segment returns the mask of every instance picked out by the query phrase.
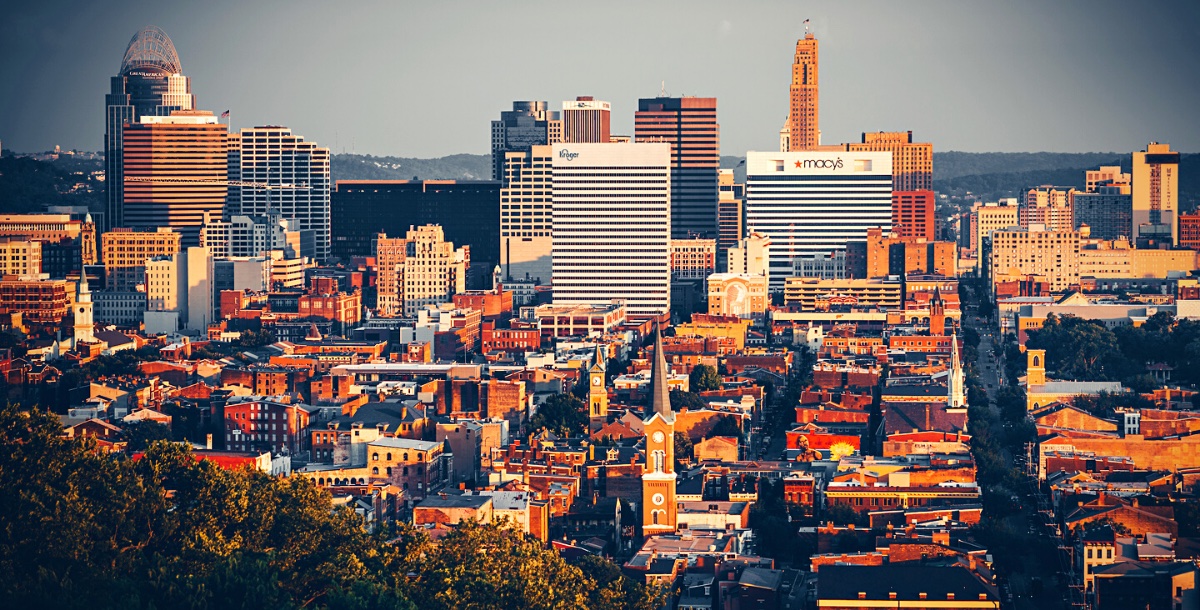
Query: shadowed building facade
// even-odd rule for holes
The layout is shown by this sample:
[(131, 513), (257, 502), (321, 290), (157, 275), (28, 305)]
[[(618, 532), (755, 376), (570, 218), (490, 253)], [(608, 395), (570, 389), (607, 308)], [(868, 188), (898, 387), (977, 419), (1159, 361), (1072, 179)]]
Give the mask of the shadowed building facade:
[(372, 254), (372, 241), (379, 232), (402, 236), (410, 227), (431, 224), (441, 225), (446, 240), (459, 247), (468, 246), (474, 271), (470, 276), (489, 276), (492, 270), (500, 261), (498, 235), (500, 231), (500, 181), (464, 181), (442, 180), (408, 181), (344, 181), (337, 181), (332, 197), (332, 255), (346, 261), (355, 256), (366, 256)]
[(671, 145), (671, 238), (680, 239), (691, 237), (717, 238), (718, 173), (720, 165), (716, 98), (684, 97), (658, 97), (639, 100), (639, 107), (635, 115), (635, 142), (663, 142)]

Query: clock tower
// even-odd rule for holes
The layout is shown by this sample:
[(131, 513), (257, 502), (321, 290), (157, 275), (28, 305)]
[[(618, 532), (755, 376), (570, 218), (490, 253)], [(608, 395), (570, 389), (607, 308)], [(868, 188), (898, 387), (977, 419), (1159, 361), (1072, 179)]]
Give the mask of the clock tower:
[(93, 310), (94, 306), (90, 290), (87, 283), (86, 269), (82, 269), (74, 311), (73, 340), (72, 345), (77, 347), (80, 342), (95, 342), (94, 331)]
[(589, 390), (588, 395), (590, 430), (595, 431), (599, 429), (607, 422), (608, 408), (608, 394), (606, 384), (606, 367), (602, 352), (602, 346), (598, 345), (596, 349), (595, 362), (589, 370), (588, 376)]
[(676, 488), (676, 474), (674, 470), (674, 429), (675, 417), (670, 405), (667, 378), (668, 373), (660, 332), (656, 325), (655, 332), (655, 347), (651, 372), (652, 404), (644, 423), (646, 462), (642, 477), (642, 496), (643, 536), (675, 533), (677, 523)]

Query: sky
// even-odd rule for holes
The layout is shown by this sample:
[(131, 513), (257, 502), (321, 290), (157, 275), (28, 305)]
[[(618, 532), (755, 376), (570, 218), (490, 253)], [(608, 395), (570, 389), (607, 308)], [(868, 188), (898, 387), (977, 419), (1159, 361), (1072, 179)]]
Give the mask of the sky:
[(717, 97), (722, 155), (775, 149), (787, 109), (790, 64), (806, 18), (820, 43), (820, 123), (824, 144), (859, 140), (862, 131), (912, 130), (915, 140), (933, 142), (935, 150), (988, 151), (1129, 152), (1158, 140), (1186, 152), (1200, 151), (1200, 1), (1130, 3), (1105, 0), (905, 1), (873, 2), (604, 0), (587, 2), (498, 0), (449, 2), (265, 0), (17, 1), (0, 5), (0, 140), (5, 150), (102, 149), (104, 99), (130, 38), (145, 25), (159, 25), (173, 39), (200, 109), (230, 112), (234, 129), (275, 123), (339, 152), (426, 158), (459, 153), (488, 153), (490, 123), (515, 100), (547, 100), (555, 108), (581, 94), (612, 102), (613, 133), (631, 134), (637, 99), (661, 94)]

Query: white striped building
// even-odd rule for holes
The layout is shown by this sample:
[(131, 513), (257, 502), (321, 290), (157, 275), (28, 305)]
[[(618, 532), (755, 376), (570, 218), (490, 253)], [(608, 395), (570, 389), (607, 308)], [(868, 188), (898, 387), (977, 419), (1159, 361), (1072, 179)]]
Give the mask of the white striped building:
[(266, 216), (275, 211), (290, 223), (291, 230), (313, 232), (316, 259), (323, 261), (330, 256), (330, 196), (331, 190), (330, 169), (330, 151), (293, 133), (287, 127), (271, 126), (241, 129), (239, 154), (240, 166), (236, 178), (247, 183), (269, 184), (276, 188), (269, 188), (247, 184), (230, 188), (231, 213), (252, 216)]
[(671, 147), (665, 143), (574, 143), (555, 146), (553, 157), (553, 228), (552, 263), (554, 304), (604, 304), (616, 299), (625, 300), (629, 319), (643, 319), (668, 312), (670, 305), (670, 183)]
[(887, 233), (891, 226), (892, 162), (890, 152), (807, 151), (803, 152), (748, 152), (745, 209), (747, 232), (760, 234), (770, 239), (769, 268), (771, 291), (781, 290), (787, 277), (793, 276), (794, 260), (802, 256), (828, 256), (832, 251), (845, 249), (850, 242), (865, 241), (868, 227), (881, 227)]

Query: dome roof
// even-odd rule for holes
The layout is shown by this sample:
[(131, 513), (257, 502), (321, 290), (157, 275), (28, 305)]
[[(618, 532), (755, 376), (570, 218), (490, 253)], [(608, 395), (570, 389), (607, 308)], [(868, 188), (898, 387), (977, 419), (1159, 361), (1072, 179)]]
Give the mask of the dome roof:
[(133, 36), (128, 45), (123, 59), (120, 74), (127, 75), (134, 71), (148, 71), (166, 74), (181, 74), (181, 64), (175, 48), (171, 40), (164, 31), (156, 26), (147, 26)]

